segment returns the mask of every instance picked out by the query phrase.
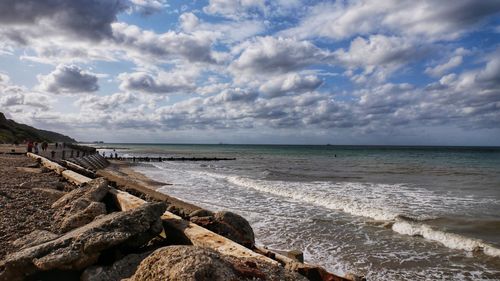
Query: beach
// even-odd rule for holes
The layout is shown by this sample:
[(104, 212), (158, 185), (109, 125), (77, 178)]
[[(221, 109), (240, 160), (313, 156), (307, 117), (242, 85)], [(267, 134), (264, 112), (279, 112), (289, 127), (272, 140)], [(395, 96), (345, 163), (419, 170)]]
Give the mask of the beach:
[(306, 261), (321, 265), (339, 275), (352, 271), (373, 280), (457, 279), (470, 280), (482, 279), (495, 280), (500, 278), (500, 266), (498, 258), (498, 210), (499, 206), (498, 182), (498, 148), (392, 147), (279, 146), (211, 145), (142, 145), (112, 144), (107, 148), (102, 146), (102, 151), (116, 150), (119, 155), (148, 157), (236, 157), (236, 161), (192, 162), (151, 162), (135, 163), (132, 168), (154, 180), (170, 183), (156, 190), (210, 210), (230, 210), (241, 214), (248, 219), (256, 234), (256, 242), (274, 249), (298, 249), (303, 251)]
[[(247, 221), (239, 215), (229, 212), (213, 212), (155, 191), (169, 184), (152, 180), (132, 170), (129, 164), (115, 161), (93, 179), (69, 169), (77, 164), (64, 167), (57, 163), (66, 164), (62, 159), (50, 159), (30, 153), (26, 155), (12, 155), (11, 151), (0, 155), (0, 168), (2, 172), (2, 184), (0, 188), (2, 250), (0, 258), (0, 280), (200, 280), (253, 280), (257, 279), (274, 280), (361, 280), (353, 275), (347, 279), (332, 274), (317, 266), (304, 264), (294, 258), (254, 245), (254, 234)], [(90, 164), (105, 161), (100, 155), (90, 153), (75, 162)], [(89, 170), (80, 166), (77, 170)]]

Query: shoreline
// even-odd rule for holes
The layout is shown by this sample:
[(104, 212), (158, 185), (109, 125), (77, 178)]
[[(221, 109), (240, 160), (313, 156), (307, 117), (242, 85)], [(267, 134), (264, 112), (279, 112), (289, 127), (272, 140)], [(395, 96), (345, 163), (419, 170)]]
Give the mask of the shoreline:
[[(74, 183), (70, 191), (58, 195), (51, 207), (57, 209), (55, 218), (63, 216), (63, 226), (67, 219), (76, 224), (67, 230), (56, 228), (54, 233), (47, 231), (40, 233), (35, 231), (23, 237), (20, 249), (7, 254), (0, 263), (0, 280), (24, 280), (24, 276), (35, 276), (41, 280), (51, 280), (64, 276), (65, 280), (84, 280), (118, 280), (123, 279), (99, 279), (102, 272), (107, 276), (111, 274), (135, 274), (128, 280), (158, 280), (156, 279), (132, 279), (136, 276), (155, 274), (148, 264), (148, 256), (164, 250), (166, 256), (159, 257), (170, 261), (171, 252), (182, 251), (181, 260), (194, 255), (220, 256), (230, 275), (240, 276), (242, 280), (265, 277), (271, 280), (360, 280), (353, 276), (348, 279), (334, 275), (317, 266), (308, 265), (261, 247), (255, 247), (253, 251), (191, 222), (193, 212), (198, 212), (197, 222), (203, 225), (209, 217), (198, 217), (202, 213), (212, 213), (196, 206), (156, 191), (158, 187), (166, 184), (149, 179), (144, 175), (135, 171), (126, 163), (113, 163), (110, 168), (99, 171), (97, 179), (93, 180), (47, 159), (33, 154), (28, 155), (39, 161), (29, 160), (31, 166), (23, 169), (33, 173), (35, 169), (44, 170), (67, 183)], [(119, 231), (159, 231), (157, 224), (160, 218), (150, 215), (167, 210), (161, 217), (164, 233), (151, 241), (147, 248), (156, 251), (139, 254), (140, 260), (134, 252), (122, 253), (102, 264), (99, 249), (115, 249), (116, 242), (112, 242)], [(98, 200), (84, 204), (91, 204), (79, 210), (80, 213), (71, 214), (82, 199), (96, 197), (87, 193), (93, 190), (101, 190)], [(112, 240), (108, 242), (99, 242), (99, 247), (94, 249), (89, 243), (93, 244), (95, 231), (110, 231), (105, 237)], [(133, 269), (116, 270), (115, 265), (131, 258), (131, 254), (135, 259)], [(88, 217), (89, 206), (100, 206), (107, 209)], [(93, 248), (97, 255), (89, 260), (88, 253), (80, 252), (83, 246)], [(205, 265), (195, 265), (186, 267), (186, 274), (193, 274)], [(118, 219), (125, 221), (111, 228), (107, 225)], [(138, 221), (134, 221), (134, 216), (143, 216), (151, 214)], [(30, 158), (25, 156), (10, 156), (25, 160)], [(91, 237), (79, 243), (82, 235)], [(179, 237), (189, 238), (180, 243)], [(51, 258), (45, 262), (48, 257), (57, 253), (61, 253)], [(136, 230), (139, 225), (146, 228), (142, 230)], [(124, 230), (118, 230), (130, 223)], [(63, 258), (69, 254), (72, 259)], [(97, 262), (97, 266), (87, 267)], [(189, 246), (172, 246), (185, 245), (186, 241)], [(51, 223), (62, 223), (56, 220)], [(214, 223), (208, 223), (209, 228)], [(157, 270), (167, 270), (165, 267)], [(12, 243), (11, 239), (5, 243)], [(150, 233), (147, 237), (153, 238)], [(50, 220), (50, 215), (45, 217)], [(220, 221), (224, 224), (229, 222)], [(110, 262), (114, 265), (109, 267)]]

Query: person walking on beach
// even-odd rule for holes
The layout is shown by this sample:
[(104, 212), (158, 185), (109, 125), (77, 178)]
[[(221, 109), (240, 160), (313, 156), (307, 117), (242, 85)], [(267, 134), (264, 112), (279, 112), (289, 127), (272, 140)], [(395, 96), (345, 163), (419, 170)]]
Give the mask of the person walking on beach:
[(28, 141), (27, 148), (27, 152), (30, 152), (31, 153), (33, 149), (33, 143), (32, 141)]
[(39, 149), (38, 145), (39, 145), (36, 141), (34, 144), (34, 152), (35, 154), (39, 154)]
[(48, 143), (44, 141), (41, 146), (42, 150), (42, 151), (46, 151), (48, 147)]
[(55, 148), (58, 149), (58, 145), (59, 145), (57, 141), (55, 144)]

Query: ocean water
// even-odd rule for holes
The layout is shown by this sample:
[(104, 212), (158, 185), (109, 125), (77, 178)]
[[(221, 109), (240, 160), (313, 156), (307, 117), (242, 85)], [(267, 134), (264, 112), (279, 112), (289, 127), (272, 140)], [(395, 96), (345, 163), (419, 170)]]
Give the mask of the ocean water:
[(234, 157), (236, 161), (202, 162), (156, 162), (142, 163), (134, 168), (156, 180), (174, 184), (163, 187), (159, 191), (212, 210), (231, 210), (247, 218), (255, 231), (258, 244), (281, 250), (298, 249), (303, 251), (307, 262), (321, 265), (337, 274), (354, 273), (367, 276), (368, 280), (500, 280), (500, 148), (442, 147), (330, 146), (242, 145), (191, 145), (107, 144), (100, 151), (110, 152), (112, 146), (118, 154), (125, 156)]

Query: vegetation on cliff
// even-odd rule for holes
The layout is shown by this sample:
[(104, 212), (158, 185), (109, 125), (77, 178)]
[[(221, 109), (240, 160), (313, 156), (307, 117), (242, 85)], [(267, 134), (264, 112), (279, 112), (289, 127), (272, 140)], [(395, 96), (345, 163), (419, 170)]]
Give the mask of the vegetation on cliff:
[(51, 142), (64, 142), (71, 143), (76, 142), (76, 140), (67, 136), (55, 132), (38, 129), (24, 124), (18, 123), (12, 120), (6, 118), (4, 114), (0, 112), (0, 143), (21, 143), (27, 140), (35, 141), (40, 142), (44, 141)]

